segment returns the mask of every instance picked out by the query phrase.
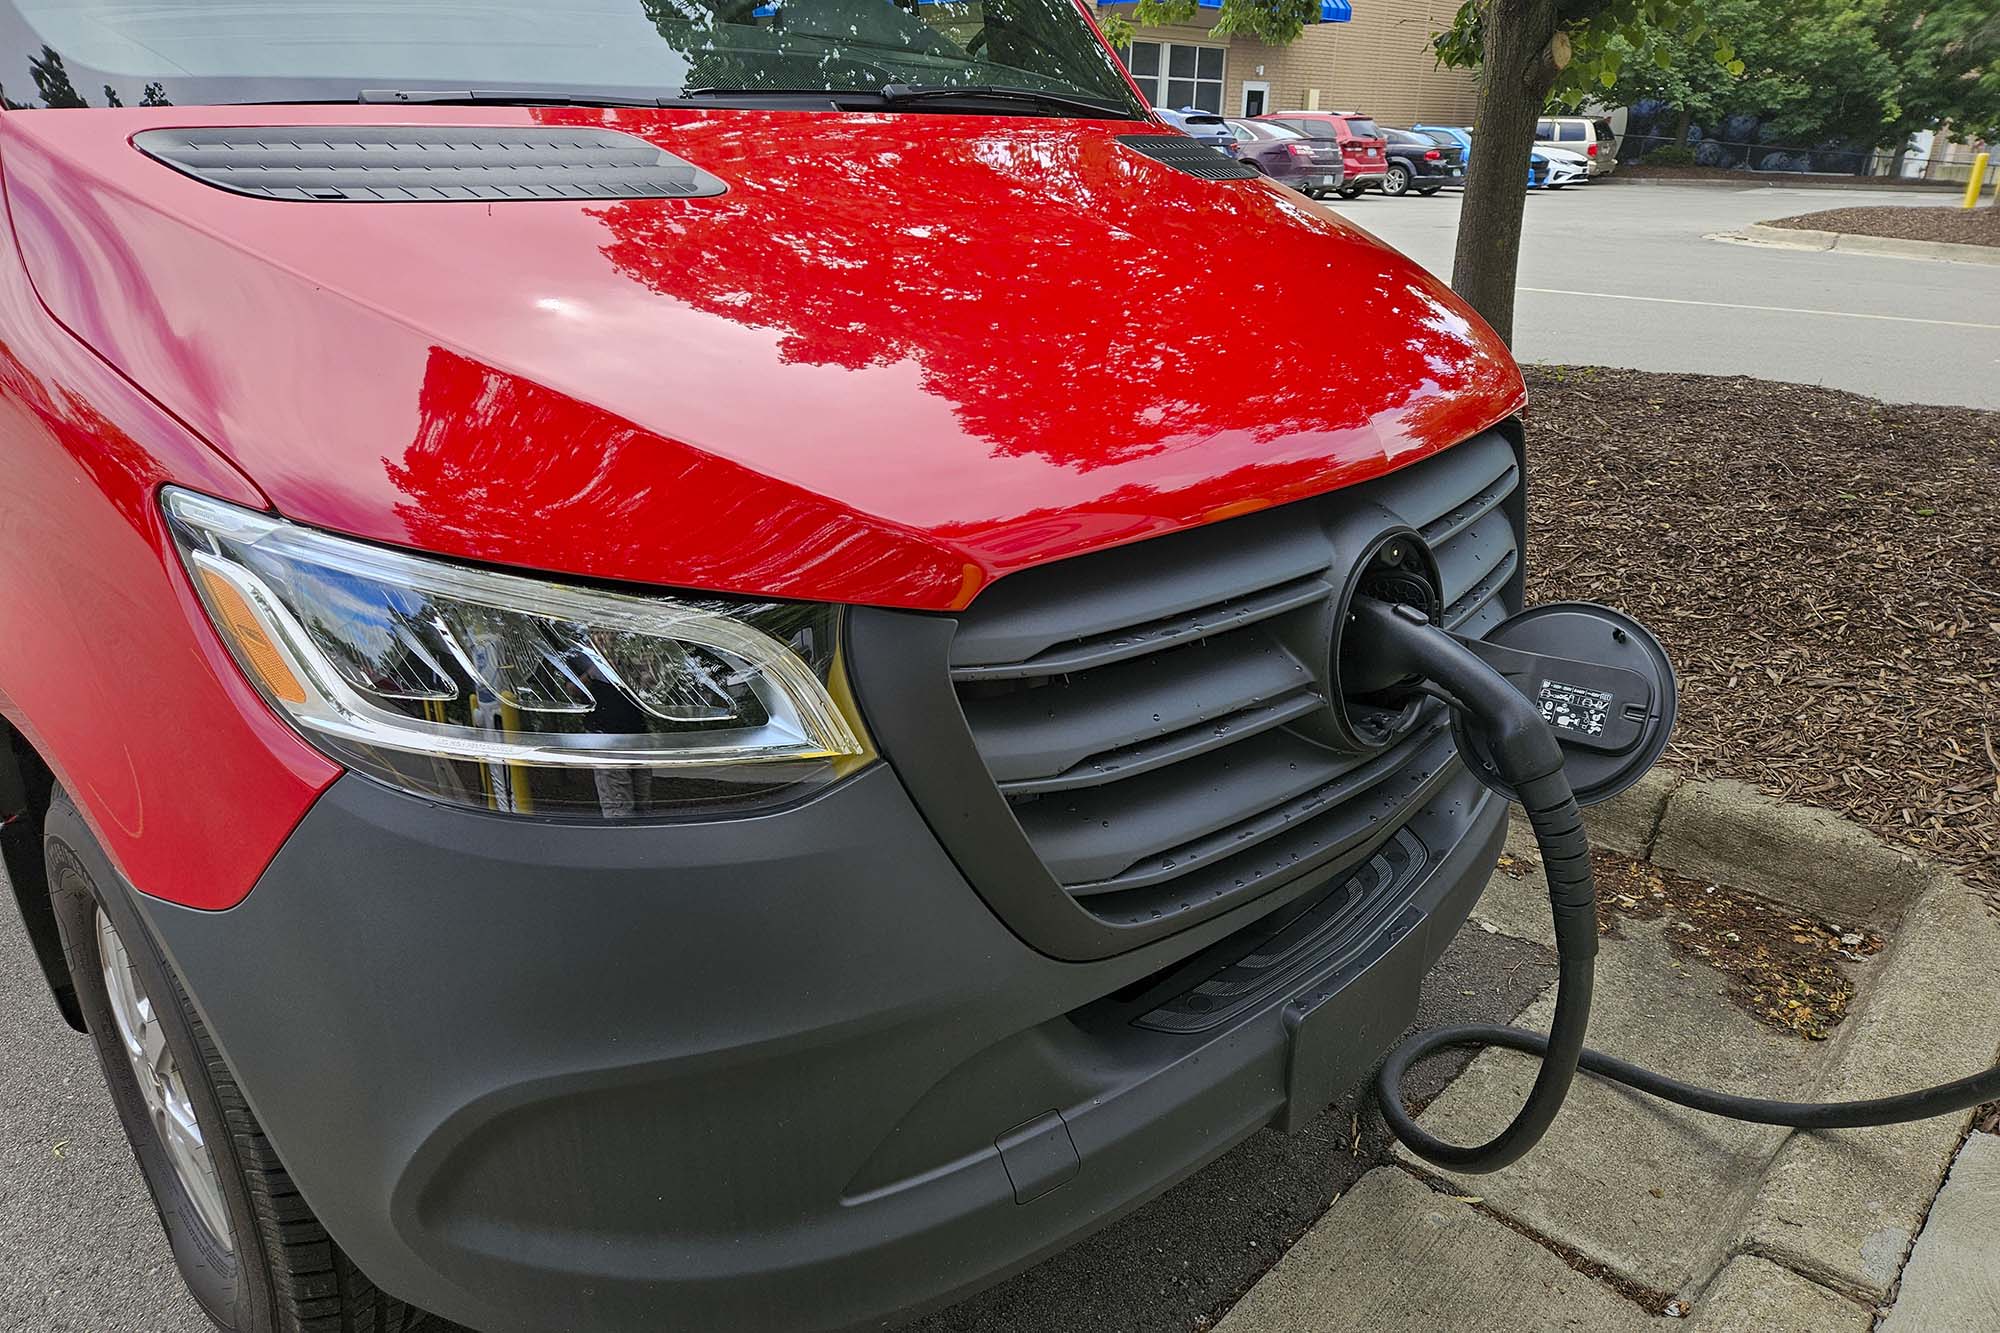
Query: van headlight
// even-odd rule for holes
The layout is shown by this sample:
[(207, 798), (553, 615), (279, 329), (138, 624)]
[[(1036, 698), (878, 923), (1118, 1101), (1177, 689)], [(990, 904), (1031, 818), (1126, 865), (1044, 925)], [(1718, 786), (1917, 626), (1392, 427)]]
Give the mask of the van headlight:
[(839, 669), (840, 611), (836, 606), (616, 592), (466, 566), (346, 539), (170, 487), (161, 498), (172, 533), (209, 618), (250, 681), (309, 742), (344, 766), (399, 787), (469, 807), (524, 813), (622, 818), (786, 799), (825, 784), (874, 757)]

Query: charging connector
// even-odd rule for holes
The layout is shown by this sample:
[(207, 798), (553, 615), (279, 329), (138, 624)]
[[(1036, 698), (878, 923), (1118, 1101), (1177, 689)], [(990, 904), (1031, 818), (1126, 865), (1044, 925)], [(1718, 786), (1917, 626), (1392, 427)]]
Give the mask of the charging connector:
[[(1698, 1087), (1584, 1047), (1592, 996), (1598, 932), (1590, 849), (1565, 766), (1565, 748), (1541, 701), (1529, 696), (1548, 674), (1530, 670), (1506, 674), (1487, 661), (1478, 648), (1440, 628), (1420, 609), (1357, 596), (1349, 607), (1350, 650), (1369, 654), (1373, 681), (1389, 673), (1450, 702), (1463, 735), (1470, 734), (1492, 770), (1491, 783), (1521, 803), (1528, 815), (1547, 873), (1558, 955), (1558, 991), (1549, 1034), (1487, 1024), (1417, 1032), (1391, 1052), (1380, 1073), (1376, 1092), (1390, 1130), (1419, 1156), (1445, 1168), (1474, 1173), (1498, 1170), (1520, 1159), (1541, 1139), (1558, 1113), (1578, 1069), (1691, 1109), (1727, 1118), (1804, 1129), (1853, 1128), (1901, 1123), (1965, 1110), (2000, 1098), (2000, 1064), (1962, 1080), (1894, 1096), (1836, 1103), (1803, 1103), (1741, 1096)], [(1507, 1128), (1484, 1144), (1465, 1146), (1443, 1141), (1420, 1127), (1402, 1104), (1400, 1087), (1412, 1063), (1442, 1048), (1498, 1045), (1541, 1057), (1542, 1064), (1528, 1098)], [(1642, 772), (1658, 754), (1631, 748)], [(1671, 722), (1671, 699), (1657, 701)]]

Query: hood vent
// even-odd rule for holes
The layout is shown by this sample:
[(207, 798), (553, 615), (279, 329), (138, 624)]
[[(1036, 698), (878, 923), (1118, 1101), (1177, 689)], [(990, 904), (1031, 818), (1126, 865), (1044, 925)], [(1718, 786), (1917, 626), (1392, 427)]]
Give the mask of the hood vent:
[(1251, 179), (1259, 175), (1257, 171), (1186, 135), (1175, 133), (1162, 134), (1139, 134), (1118, 136), (1117, 141), (1124, 148), (1197, 178), (1215, 181)]
[(632, 135), (595, 128), (446, 126), (390, 127), (281, 126), (188, 128), (142, 131), (132, 142), (151, 157), (206, 184), (237, 193), (270, 199), (339, 202), (377, 202), (695, 198), (724, 194), (723, 182), (692, 164)]

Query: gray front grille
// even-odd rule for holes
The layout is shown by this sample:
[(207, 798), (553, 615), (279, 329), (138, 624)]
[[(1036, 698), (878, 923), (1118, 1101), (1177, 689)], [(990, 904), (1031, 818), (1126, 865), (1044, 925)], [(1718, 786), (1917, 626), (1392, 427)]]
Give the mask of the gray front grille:
[(1419, 530), (1437, 557), (1448, 626), (1478, 635), (1503, 618), (1520, 566), (1517, 454), (1506, 438), (1492, 432), (1370, 483), (1261, 514), (1016, 575), (997, 583), (961, 618), (951, 651), (951, 677), (977, 752), (1044, 867), (1078, 905), (1109, 925), (1141, 924), (1250, 896), (1376, 845), (1451, 776), (1455, 751), (1441, 716), (1431, 713), (1395, 747), (1372, 755), (1340, 749), (1328, 719), (1329, 647), (1333, 606), (1370, 539), (1400, 523)]

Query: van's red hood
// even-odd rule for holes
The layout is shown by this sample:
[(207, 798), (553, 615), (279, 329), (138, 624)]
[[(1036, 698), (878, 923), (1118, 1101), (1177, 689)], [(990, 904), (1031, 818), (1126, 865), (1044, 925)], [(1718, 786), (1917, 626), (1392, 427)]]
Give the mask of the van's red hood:
[[(239, 465), (283, 514), (338, 530), (465, 557), (610, 579), (940, 609), (957, 607), (1006, 570), (1251, 510), (1373, 476), (1463, 438), (1519, 408), (1522, 383), (1502, 343), (1436, 280), (1359, 230), (1267, 181), (1203, 182), (1118, 148), (1112, 136), (1141, 126), (1023, 118), (779, 112), (316, 108), (47, 111), (6, 117), (4, 161), (11, 217), (39, 293), (55, 315)], [(159, 125), (413, 123), (599, 123), (647, 137), (728, 182), (727, 195), (693, 201), (317, 204), (241, 198), (179, 175), (129, 146), (134, 132)]]

